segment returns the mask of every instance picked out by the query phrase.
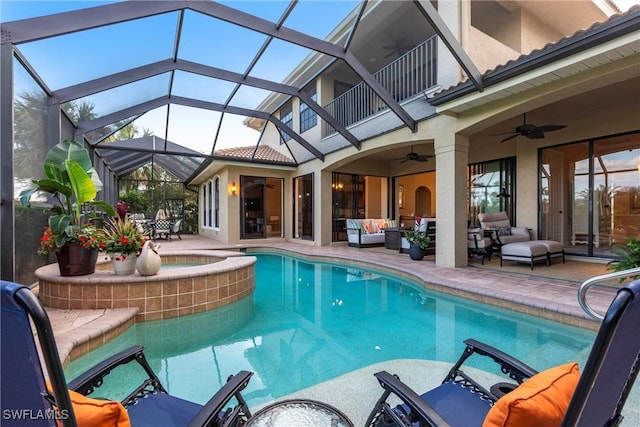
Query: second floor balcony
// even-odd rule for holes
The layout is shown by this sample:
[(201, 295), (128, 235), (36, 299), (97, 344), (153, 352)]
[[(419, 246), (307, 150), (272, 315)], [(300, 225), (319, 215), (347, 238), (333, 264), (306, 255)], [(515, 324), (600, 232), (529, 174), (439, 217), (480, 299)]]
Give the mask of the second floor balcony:
[[(396, 101), (400, 102), (424, 91), (437, 84), (437, 36), (433, 36), (404, 54), (372, 75), (383, 86)], [(361, 82), (337, 97), (324, 107), (339, 123), (346, 127), (372, 116), (388, 108), (387, 106), (366, 83)], [(323, 135), (328, 136), (336, 132), (331, 126), (325, 123)]]

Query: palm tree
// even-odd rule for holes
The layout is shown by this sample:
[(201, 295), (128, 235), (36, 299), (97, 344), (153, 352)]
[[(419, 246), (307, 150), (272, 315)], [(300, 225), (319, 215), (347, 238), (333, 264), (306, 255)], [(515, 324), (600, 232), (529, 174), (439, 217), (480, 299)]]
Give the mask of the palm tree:
[(44, 119), (45, 121), (47, 97), (44, 93), (32, 92), (25, 92), (14, 99), (14, 175), (18, 178), (44, 177), (41, 166), (48, 150), (46, 144)]

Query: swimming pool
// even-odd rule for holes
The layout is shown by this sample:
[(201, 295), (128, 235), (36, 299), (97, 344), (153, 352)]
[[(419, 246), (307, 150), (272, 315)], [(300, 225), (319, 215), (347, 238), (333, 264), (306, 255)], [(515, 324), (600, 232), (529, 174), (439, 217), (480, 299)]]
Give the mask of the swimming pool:
[[(267, 253), (256, 255), (258, 260), (255, 266), (256, 288), (254, 295), (226, 307), (181, 318), (137, 324), (115, 340), (71, 363), (65, 372), (70, 379), (100, 359), (135, 343), (143, 344), (152, 367), (172, 394), (201, 403), (205, 402), (225, 381), (228, 375), (244, 369), (256, 372), (245, 394), (250, 408), (371, 364), (396, 359), (421, 359), (453, 362), (464, 348), (463, 340), (472, 337), (499, 347), (538, 369), (574, 360), (584, 364), (595, 336), (593, 332), (429, 291), (414, 283), (372, 270), (339, 266), (335, 264), (310, 262), (290, 256)], [(99, 390), (104, 397), (119, 398), (119, 392), (132, 388), (131, 374), (125, 370), (121, 373), (115, 372), (107, 383), (112, 389)]]

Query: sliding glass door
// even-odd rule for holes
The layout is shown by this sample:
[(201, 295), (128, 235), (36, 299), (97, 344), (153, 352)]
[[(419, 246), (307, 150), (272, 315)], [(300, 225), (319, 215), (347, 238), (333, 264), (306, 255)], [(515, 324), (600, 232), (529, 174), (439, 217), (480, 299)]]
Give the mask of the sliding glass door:
[(241, 200), (241, 239), (247, 239), (273, 237), (282, 237), (283, 229), (282, 225), (283, 211), (282, 205), (283, 199), (283, 179), (277, 178), (246, 176), (240, 176)]
[(625, 244), (627, 237), (640, 238), (640, 133), (626, 135), (541, 149), (540, 175), (541, 237), (562, 242), (568, 252), (593, 256), (611, 256), (614, 244)]

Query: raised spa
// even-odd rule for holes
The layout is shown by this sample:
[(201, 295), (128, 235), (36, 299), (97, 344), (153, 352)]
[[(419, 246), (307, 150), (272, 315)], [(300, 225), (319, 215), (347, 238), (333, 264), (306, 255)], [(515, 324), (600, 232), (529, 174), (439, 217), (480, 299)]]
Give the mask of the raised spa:
[(219, 307), (239, 300), (253, 293), (255, 286), (254, 266), (256, 261), (255, 257), (232, 251), (202, 250), (204, 251), (173, 251), (161, 252), (163, 265), (172, 266), (161, 270), (156, 276), (142, 276), (137, 273), (130, 275), (115, 275), (112, 270), (110, 261), (100, 257), (95, 273), (91, 275), (66, 277), (60, 276), (57, 264), (52, 264), (39, 268), (35, 273), (39, 281), (39, 296), (45, 306), (63, 309), (85, 309), (138, 308), (136, 321), (165, 319), (192, 314)]

